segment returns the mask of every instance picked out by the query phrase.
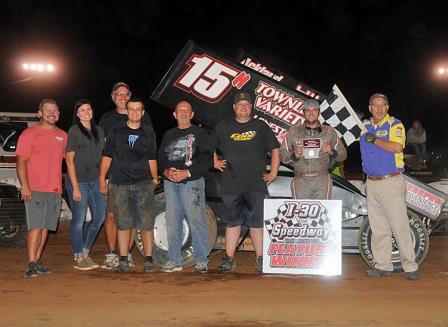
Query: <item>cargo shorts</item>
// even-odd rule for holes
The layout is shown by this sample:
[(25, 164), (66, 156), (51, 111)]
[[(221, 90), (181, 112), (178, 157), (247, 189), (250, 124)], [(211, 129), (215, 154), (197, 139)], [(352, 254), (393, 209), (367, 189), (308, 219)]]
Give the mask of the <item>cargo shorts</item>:
[(25, 205), (26, 215), (27, 220), (28, 230), (35, 229), (46, 229), (52, 231), (56, 231), (59, 219), (61, 208), (61, 194), (52, 192), (38, 192), (32, 191), (31, 194), (32, 198), (31, 201), (24, 201)]
[(149, 181), (144, 181), (131, 184), (110, 184), (109, 202), (111, 200), (114, 208), (115, 220), (118, 230), (126, 230), (134, 228), (146, 231), (152, 231), (154, 228), (155, 216), (154, 193), (155, 185)]

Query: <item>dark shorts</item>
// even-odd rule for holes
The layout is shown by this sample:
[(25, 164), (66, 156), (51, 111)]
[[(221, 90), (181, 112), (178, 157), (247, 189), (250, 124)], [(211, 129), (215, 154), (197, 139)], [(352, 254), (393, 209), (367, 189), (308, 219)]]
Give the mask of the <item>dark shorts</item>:
[(118, 230), (126, 230), (134, 228), (147, 231), (152, 231), (154, 228), (155, 215), (154, 200), (154, 191), (155, 187), (150, 180), (128, 185), (110, 184), (110, 193), (113, 194), (111, 201), (114, 201), (116, 210), (114, 213), (115, 217), (115, 220)]
[(256, 192), (232, 193), (222, 193), (222, 199), (228, 213), (223, 217), (223, 221), (226, 223), (227, 227), (234, 227), (244, 225), (255, 228), (263, 228), (263, 213), (265, 192), (261, 191)]
[(24, 201), (25, 205), (28, 228), (28, 230), (35, 229), (47, 229), (52, 231), (56, 231), (61, 209), (61, 194), (52, 192), (32, 192), (32, 201)]

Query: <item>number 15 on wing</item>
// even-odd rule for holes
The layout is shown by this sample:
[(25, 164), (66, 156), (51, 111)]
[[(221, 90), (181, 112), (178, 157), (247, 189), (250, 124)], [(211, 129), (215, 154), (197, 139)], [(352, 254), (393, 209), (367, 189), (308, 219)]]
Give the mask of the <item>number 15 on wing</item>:
[(174, 84), (174, 86), (188, 93), (190, 93), (204, 101), (211, 103), (217, 103), (223, 98), (232, 87), (240, 89), (250, 80), (250, 75), (245, 72), (231, 66), (205, 54), (201, 55), (193, 54), (187, 62), (188, 68)]

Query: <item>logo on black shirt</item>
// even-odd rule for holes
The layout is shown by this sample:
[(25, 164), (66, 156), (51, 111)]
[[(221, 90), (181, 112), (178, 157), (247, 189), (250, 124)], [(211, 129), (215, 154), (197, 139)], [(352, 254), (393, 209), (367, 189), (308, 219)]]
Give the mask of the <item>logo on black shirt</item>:
[(183, 161), (186, 166), (192, 166), (192, 159), (195, 151), (194, 146), (195, 141), (195, 137), (192, 133), (172, 141), (165, 147), (165, 151), (169, 160), (172, 161)]
[(139, 137), (139, 135), (129, 135), (128, 138), (129, 147), (133, 148), (133, 147), (135, 143)]
[(247, 131), (249, 132), (239, 133), (234, 133), (230, 135), (230, 138), (235, 141), (249, 141), (251, 140), (256, 136), (257, 132), (255, 131)]

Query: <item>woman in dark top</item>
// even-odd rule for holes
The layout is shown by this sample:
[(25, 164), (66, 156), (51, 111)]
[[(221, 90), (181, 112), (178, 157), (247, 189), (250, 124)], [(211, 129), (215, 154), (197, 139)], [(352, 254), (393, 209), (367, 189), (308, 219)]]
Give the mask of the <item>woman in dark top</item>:
[[(66, 152), (66, 159), (68, 175), (65, 182), (72, 212), (72, 218), (70, 230), (71, 241), (76, 263), (73, 268), (81, 270), (89, 270), (100, 267), (89, 256), (90, 251), (105, 218), (105, 196), (99, 192), (99, 187), (98, 183), (100, 163), (104, 146), (104, 133), (101, 128), (93, 123), (93, 110), (89, 100), (82, 99), (75, 102), (74, 115), (74, 123), (68, 132), (68, 142)], [(84, 236), (84, 226), (87, 210), (89, 207), (92, 219)]]

